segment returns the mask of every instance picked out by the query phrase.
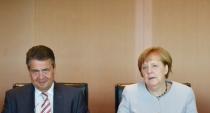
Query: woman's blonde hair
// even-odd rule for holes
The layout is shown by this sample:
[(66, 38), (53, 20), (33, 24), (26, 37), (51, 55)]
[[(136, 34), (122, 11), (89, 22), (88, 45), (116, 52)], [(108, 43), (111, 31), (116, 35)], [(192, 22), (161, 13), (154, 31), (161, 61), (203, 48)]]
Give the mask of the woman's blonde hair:
[(143, 53), (139, 56), (138, 63), (139, 70), (141, 74), (141, 76), (143, 76), (142, 73), (141, 68), (142, 70), (142, 64), (144, 63), (148, 56), (152, 54), (153, 53), (155, 53), (159, 55), (160, 57), (160, 59), (163, 64), (168, 66), (168, 71), (166, 75), (165, 74), (165, 78), (168, 78), (170, 72), (172, 72), (172, 60), (171, 56), (168, 51), (161, 47), (150, 47), (152, 48), (147, 48), (147, 49), (143, 51)]

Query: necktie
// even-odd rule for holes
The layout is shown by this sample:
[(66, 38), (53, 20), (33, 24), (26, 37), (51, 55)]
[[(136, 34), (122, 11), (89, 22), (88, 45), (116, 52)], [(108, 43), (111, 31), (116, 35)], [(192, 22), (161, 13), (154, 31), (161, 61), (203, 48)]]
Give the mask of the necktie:
[(41, 106), (41, 112), (39, 113), (51, 113), (51, 108), (49, 99), (47, 94), (46, 93), (42, 93), (42, 94), (44, 101)]

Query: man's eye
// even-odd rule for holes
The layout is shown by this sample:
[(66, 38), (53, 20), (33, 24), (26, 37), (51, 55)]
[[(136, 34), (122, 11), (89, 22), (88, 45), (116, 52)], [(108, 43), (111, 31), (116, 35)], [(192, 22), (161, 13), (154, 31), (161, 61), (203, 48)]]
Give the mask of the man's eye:
[(48, 74), (50, 70), (48, 69), (37, 70), (33, 70), (32, 68), (31, 72), (32, 74), (36, 74), (40, 73), (40, 72), (44, 74)]
[(41, 70), (45, 73), (48, 73), (49, 71), (49, 69), (48, 69)]

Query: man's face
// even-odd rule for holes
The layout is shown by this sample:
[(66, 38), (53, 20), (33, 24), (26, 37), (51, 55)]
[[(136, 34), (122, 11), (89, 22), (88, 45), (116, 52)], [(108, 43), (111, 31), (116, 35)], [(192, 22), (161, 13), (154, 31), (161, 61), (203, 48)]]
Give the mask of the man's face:
[(52, 61), (50, 59), (44, 60), (38, 60), (34, 59), (29, 62), (29, 71), (31, 79), (32, 84), (38, 89), (43, 92), (47, 91), (51, 86), (54, 81), (54, 76), (55, 70), (52, 65)]

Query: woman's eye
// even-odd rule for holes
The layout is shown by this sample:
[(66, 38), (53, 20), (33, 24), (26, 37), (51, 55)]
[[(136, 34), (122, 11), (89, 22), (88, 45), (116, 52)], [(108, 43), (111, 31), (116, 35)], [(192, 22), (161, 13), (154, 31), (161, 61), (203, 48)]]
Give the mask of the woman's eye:
[(147, 69), (147, 66), (142, 66), (143, 71), (144, 70)]
[(158, 67), (159, 66), (155, 64), (151, 65), (154, 67)]

